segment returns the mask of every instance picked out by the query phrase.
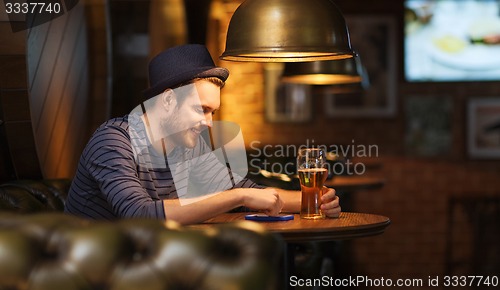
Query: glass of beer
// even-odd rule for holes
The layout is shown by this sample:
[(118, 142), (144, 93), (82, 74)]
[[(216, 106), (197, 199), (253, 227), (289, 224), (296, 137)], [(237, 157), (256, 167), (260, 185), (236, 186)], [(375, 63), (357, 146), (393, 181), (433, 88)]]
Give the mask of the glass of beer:
[(321, 219), (325, 217), (324, 213), (320, 209), (321, 203), (321, 199), (323, 192), (323, 186), (328, 174), (325, 151), (319, 148), (306, 148), (299, 150), (297, 158), (297, 167), (301, 188), (301, 192), (302, 196), (301, 201), (301, 206), (300, 217), (306, 219)]

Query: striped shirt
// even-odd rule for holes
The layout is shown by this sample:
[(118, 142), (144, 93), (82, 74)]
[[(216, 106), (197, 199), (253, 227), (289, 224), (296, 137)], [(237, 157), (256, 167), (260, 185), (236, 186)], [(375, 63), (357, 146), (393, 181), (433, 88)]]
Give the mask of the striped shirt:
[[(190, 180), (195, 176), (194, 180), (199, 184), (196, 188), (202, 191), (214, 192), (221, 188), (226, 189), (235, 187), (252, 188), (262, 188), (246, 178), (236, 178), (237, 184), (223, 177), (227, 175), (228, 168), (213, 158), (213, 154), (204, 154), (211, 150), (201, 136), (197, 145), (193, 149), (176, 147), (167, 157), (151, 149), (142, 121), (137, 115), (127, 115), (123, 117), (111, 119), (100, 126), (93, 135), (83, 152), (65, 204), (65, 212), (92, 219), (106, 219), (111, 220), (119, 218), (140, 217), (159, 219), (166, 219), (169, 214), (164, 212), (162, 199), (172, 199), (179, 198), (182, 190), (187, 191), (182, 180), (173, 180), (182, 176), (189, 176)], [(176, 160), (186, 160), (186, 156), (190, 167), (189, 171), (182, 167), (172, 170), (172, 166)], [(209, 188), (218, 183), (216, 188)]]

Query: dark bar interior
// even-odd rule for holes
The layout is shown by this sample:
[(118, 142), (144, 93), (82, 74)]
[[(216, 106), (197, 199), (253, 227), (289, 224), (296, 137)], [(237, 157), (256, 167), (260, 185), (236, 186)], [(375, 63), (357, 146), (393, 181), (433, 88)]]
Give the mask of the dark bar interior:
[[(218, 289), (255, 289), (267, 284), (270, 289), (333, 289), (322, 277), (338, 279), (338, 288), (379, 289), (446, 289), (454, 286), (463, 289), (492, 289), (499, 284), (500, 261), (500, 1), (332, 0), (345, 17), (352, 47), (363, 64), (361, 84), (317, 85), (283, 83), (280, 79), (285, 67), (281, 62), (246, 62), (219, 60), (224, 51), (229, 22), (243, 0), (108, 0), (44, 1), (64, 10), (58, 17), (32, 19), (7, 12), (7, 3), (22, 2), (2, 0), (0, 17), (0, 252), (10, 238), (8, 232), (31, 223), (46, 227), (40, 212), (50, 211), (68, 227), (85, 227), (62, 213), (69, 184), (75, 176), (81, 154), (95, 130), (108, 119), (129, 114), (142, 100), (142, 93), (148, 86), (148, 62), (166, 48), (189, 43), (205, 44), (216, 65), (229, 69), (230, 75), (221, 91), (220, 107), (213, 116), (213, 121), (230, 121), (239, 125), (246, 151), (249, 178), (258, 184), (290, 190), (301, 190), (295, 166), (297, 151), (301, 146), (325, 148), (330, 166), (325, 186), (335, 189), (345, 217), (360, 223), (340, 225), (346, 228), (367, 226), (365, 237), (349, 232), (313, 240), (277, 229), (282, 221), (263, 230), (267, 234), (243, 233), (237, 244), (231, 237), (219, 246), (208, 228), (216, 224), (232, 221), (232, 217), (178, 230), (177, 225), (169, 225), (178, 237), (158, 234), (157, 225), (120, 221), (101, 236), (96, 232), (88, 237), (98, 244), (113, 243), (123, 251), (137, 253), (130, 260), (159, 256), (157, 264), (180, 263), (183, 271), (199, 271), (192, 280), (165, 274), (193, 287), (184, 289), (209, 289), (210, 281), (226, 281)], [(137, 290), (141, 285), (134, 277), (147, 268), (107, 269), (111, 260), (120, 258), (106, 254), (101, 260), (93, 256), (96, 268), (75, 262), (98, 290), (113, 286)], [(194, 263), (188, 267), (179, 260), (165, 258), (155, 251), (166, 237), (191, 246), (191, 254), (183, 254)], [(261, 267), (269, 273), (260, 275), (245, 268), (245, 263), (231, 255), (231, 245), (243, 246), (250, 243), (258, 255), (269, 255), (267, 267), (251, 255), (239, 258), (248, 260), (255, 271)], [(40, 289), (52, 288), (51, 267), (22, 276)], [(9, 282), (9, 258), (0, 258), (0, 289), (27, 289), (22, 282)], [(203, 277), (207, 260), (227, 268)], [(247, 269), (245, 275), (234, 274), (224, 259), (232, 260), (235, 269)], [(122, 234), (133, 237), (134, 245), (117, 243)], [(173, 284), (154, 284), (155, 275), (143, 276), (152, 288)], [(203, 231), (198, 238), (189, 239), (187, 231)], [(31, 217), (12, 222), (14, 212)], [(154, 233), (140, 239), (141, 226)], [(27, 189), (38, 200), (32, 201), (22, 196)], [(465, 28), (475, 13), (483, 16)], [(111, 275), (122, 275), (127, 278), (109, 281)], [(460, 38), (462, 25), (470, 38)], [(126, 234), (113, 232), (118, 228), (126, 228)], [(362, 283), (348, 283), (349, 279), (362, 279)], [(217, 234), (227, 238), (217, 224)], [(210, 261), (212, 250), (219, 259)], [(294, 222), (303, 223), (296, 213)], [(59, 237), (45, 232), (43, 237)], [(376, 216), (357, 216), (354, 212)], [(50, 251), (40, 255), (56, 255)], [(473, 2), (485, 4), (478, 8)]]

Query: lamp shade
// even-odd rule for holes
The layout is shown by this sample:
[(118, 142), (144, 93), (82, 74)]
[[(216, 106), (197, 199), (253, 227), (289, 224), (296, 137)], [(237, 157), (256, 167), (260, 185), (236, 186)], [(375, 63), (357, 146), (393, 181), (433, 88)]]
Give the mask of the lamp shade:
[(308, 61), (341, 59), (353, 57), (354, 53), (351, 47), (347, 25), (343, 16), (335, 4), (330, 0), (246, 0), (236, 10), (231, 18), (227, 33), (225, 50), (221, 56), (221, 60), (238, 61), (269, 62), (301, 62)]
[(352, 58), (339, 60), (327, 61), (302, 62), (290, 63), (286, 63), (282, 77), (282, 81), (290, 83), (295, 83), (317, 85), (331, 85), (340, 84), (361, 83), (363, 79), (364, 71), (359, 57), (354, 57)]

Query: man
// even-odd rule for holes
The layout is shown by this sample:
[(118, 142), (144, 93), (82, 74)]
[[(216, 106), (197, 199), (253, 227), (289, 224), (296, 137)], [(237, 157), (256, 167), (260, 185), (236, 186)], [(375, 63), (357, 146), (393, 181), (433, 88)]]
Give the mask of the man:
[[(65, 206), (65, 212), (93, 219), (113, 219), (129, 217), (143, 217), (174, 220), (182, 224), (196, 223), (239, 207), (244, 207), (271, 215), (278, 215), (281, 211), (296, 212), (300, 210), (300, 192), (271, 188), (263, 188), (233, 172), (216, 158), (202, 133), (212, 126), (212, 116), (220, 107), (220, 91), (229, 74), (228, 69), (216, 67), (205, 46), (189, 44), (167, 49), (151, 60), (149, 67), (150, 87), (144, 91), (145, 101), (128, 115), (110, 120), (98, 128), (83, 151)], [(328, 217), (337, 217), (340, 212), (339, 200), (334, 190), (324, 188), (322, 210)], [(207, 195), (200, 198), (190, 196), (192, 190), (206, 191)]]

